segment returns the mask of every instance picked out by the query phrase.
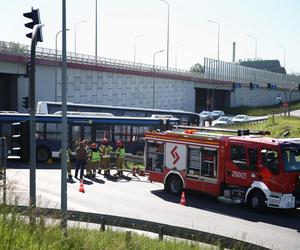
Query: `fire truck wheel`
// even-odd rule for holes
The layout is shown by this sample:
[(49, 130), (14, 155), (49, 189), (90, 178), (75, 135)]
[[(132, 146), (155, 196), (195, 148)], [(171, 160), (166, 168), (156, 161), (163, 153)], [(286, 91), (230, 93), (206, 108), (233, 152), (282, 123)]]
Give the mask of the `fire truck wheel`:
[(252, 195), (250, 199), (250, 204), (253, 210), (257, 212), (263, 212), (266, 208), (266, 197), (263, 192), (256, 190)]
[(181, 194), (183, 189), (183, 185), (182, 181), (179, 176), (175, 175), (173, 175), (168, 178), (166, 183), (165, 186), (166, 186), (166, 190), (170, 193), (174, 195), (179, 195)]

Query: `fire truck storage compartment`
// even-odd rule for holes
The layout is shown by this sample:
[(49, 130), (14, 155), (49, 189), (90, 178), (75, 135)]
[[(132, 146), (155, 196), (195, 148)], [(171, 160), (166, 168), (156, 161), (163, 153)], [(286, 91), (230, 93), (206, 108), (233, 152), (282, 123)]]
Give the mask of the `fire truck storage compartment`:
[(164, 148), (164, 144), (161, 142), (149, 142), (148, 141), (146, 151), (147, 149), (146, 158), (147, 162), (146, 166), (147, 170), (159, 172), (163, 172), (164, 164), (164, 153), (165, 149)]
[(214, 148), (189, 146), (188, 149), (188, 155), (187, 176), (191, 178), (199, 178), (199, 176), (210, 178), (217, 178), (217, 155), (218, 151)]

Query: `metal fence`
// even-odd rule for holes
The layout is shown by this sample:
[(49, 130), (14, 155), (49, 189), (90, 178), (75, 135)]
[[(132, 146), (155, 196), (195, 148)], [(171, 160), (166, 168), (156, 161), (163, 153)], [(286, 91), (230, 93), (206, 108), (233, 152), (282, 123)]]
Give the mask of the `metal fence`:
[(280, 88), (284, 88), (289, 89), (292, 87), (297, 86), (300, 82), (300, 77), (277, 73), (267, 71), (263, 70), (246, 67), (235, 63), (220, 61), (208, 58), (204, 58), (204, 72), (205, 78), (218, 80), (230, 82), (235, 82), (249, 85), (250, 82), (257, 84), (260, 86), (267, 86), (268, 83), (275, 84)]
[[(208, 58), (204, 58), (204, 72), (195, 72), (174, 68), (169, 68), (156, 65), (147, 64), (109, 58), (103, 57), (96, 57), (91, 55), (69, 52), (67, 52), (67, 63), (77, 63), (81, 64), (115, 68), (135, 71), (152, 72), (184, 76), (202, 79), (217, 80), (228, 82), (235, 82), (247, 84), (251, 82), (266, 86), (269, 83), (275, 84), (281, 87), (288, 89), (294, 86), (298, 86), (300, 81), (300, 77), (283, 74), (275, 73), (263, 70), (255, 69), (243, 66), (236, 63), (226, 62)], [(22, 56), (30, 58), (30, 46), (0, 41), (0, 54), (5, 54)], [(59, 50), (37, 47), (36, 50), (36, 58), (51, 60), (55, 62), (62, 60), (62, 51)]]
[[(247, 242), (220, 235), (210, 233), (202, 231), (180, 227), (148, 221), (129, 218), (104, 214), (91, 213), (75, 211), (68, 211), (66, 216), (67, 220), (71, 221), (91, 223), (100, 224), (100, 230), (103, 231), (109, 226), (138, 230), (158, 234), (158, 239), (163, 240), (164, 236), (168, 236), (190, 240), (218, 246), (221, 249), (225, 248), (230, 249), (252, 249), (264, 250), (268, 248)], [(13, 211), (29, 217), (39, 217), (43, 216), (48, 218), (57, 219), (61, 219), (61, 212), (59, 209), (45, 208), (41, 208), (31, 209), (27, 206), (22, 206), (6, 205), (6, 211)]]
[[(88, 65), (107, 67), (136, 71), (153, 72), (174, 75), (186, 76), (198, 78), (203, 78), (205, 74), (197, 72), (192, 72), (188, 70), (166, 67), (155, 65), (140, 63), (128, 61), (109, 58), (103, 57), (97, 57), (90, 55), (83, 54), (70, 52), (67, 52), (67, 63), (76, 63)], [(30, 46), (0, 41), (0, 54), (16, 55), (30, 58)], [(62, 61), (62, 52), (63, 51), (59, 50), (37, 47), (36, 50), (36, 58), (49, 60), (56, 61)]]

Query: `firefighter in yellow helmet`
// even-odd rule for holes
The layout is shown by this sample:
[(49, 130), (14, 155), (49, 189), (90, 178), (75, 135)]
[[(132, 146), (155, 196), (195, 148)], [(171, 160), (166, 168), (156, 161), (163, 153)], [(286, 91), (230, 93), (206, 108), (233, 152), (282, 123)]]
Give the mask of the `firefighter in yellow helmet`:
[(91, 149), (89, 153), (89, 159), (90, 157), (89, 166), (90, 164), (89, 170), (90, 172), (88, 174), (93, 177), (97, 176), (96, 175), (96, 171), (99, 167), (100, 161), (100, 157), (97, 144), (96, 143), (92, 143), (91, 145)]
[(125, 149), (124, 145), (122, 141), (117, 141), (116, 144), (117, 147), (115, 151), (116, 160), (117, 174), (117, 175), (121, 176), (123, 175), (123, 171), (122, 171), (124, 167), (125, 157)]
[(101, 169), (104, 169), (104, 176), (110, 175), (109, 162), (110, 164), (110, 156), (112, 152), (112, 147), (110, 146), (107, 138), (103, 138), (102, 143), (99, 149), (99, 154), (101, 159), (100, 166), (101, 164)]

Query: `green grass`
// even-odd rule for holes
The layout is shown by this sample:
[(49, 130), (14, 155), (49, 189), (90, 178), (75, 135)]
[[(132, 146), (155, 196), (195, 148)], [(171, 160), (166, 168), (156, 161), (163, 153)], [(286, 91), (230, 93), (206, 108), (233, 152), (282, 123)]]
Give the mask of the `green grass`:
[(68, 250), (75, 249), (101, 249), (106, 250), (116, 249), (120, 250), (125, 249), (139, 250), (148, 249), (166, 250), (197, 249), (204, 249), (200, 245), (187, 242), (171, 240), (167, 240), (161, 241), (143, 236), (133, 233), (130, 240), (126, 240), (126, 232), (116, 232), (109, 230), (102, 232), (99, 230), (90, 230), (85, 228), (73, 227), (68, 229), (68, 234), (64, 239), (62, 236), (62, 231), (59, 226), (47, 224), (44, 218), (38, 219), (36, 225), (33, 227), (28, 224), (26, 217), (20, 215), (14, 212), (5, 211), (3, 205), (0, 209), (0, 249), (29, 249), (36, 250), (41, 249), (45, 250), (49, 249), (53, 250), (58, 249)]
[(242, 129), (261, 130), (267, 130), (271, 132), (271, 137), (276, 138), (283, 138), (283, 134), (288, 131), (289, 133), (288, 138), (300, 138), (300, 118), (294, 117), (274, 116), (274, 123), (272, 116), (268, 121), (256, 124), (238, 125), (231, 126), (230, 128), (238, 129)]
[[(243, 106), (234, 108), (230, 108), (224, 111), (230, 115), (243, 114), (244, 114), (252, 116), (261, 116), (265, 115), (283, 113), (284, 111), (284, 109), (279, 108), (279, 105), (274, 105), (272, 106), (253, 107)], [(293, 102), (291, 106), (291, 111), (294, 110), (300, 109), (300, 102)]]

